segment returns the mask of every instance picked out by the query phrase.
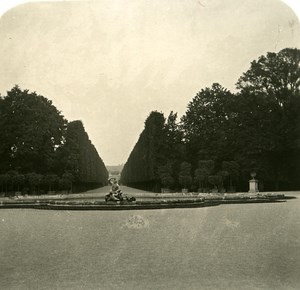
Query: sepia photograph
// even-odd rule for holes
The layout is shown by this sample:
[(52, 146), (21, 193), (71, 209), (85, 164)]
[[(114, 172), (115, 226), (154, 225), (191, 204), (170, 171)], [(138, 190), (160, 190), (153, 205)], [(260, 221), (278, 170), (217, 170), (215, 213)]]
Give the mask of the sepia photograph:
[(0, 290), (97, 290), (158, 290), (300, 290), (300, 5), (297, 0), (86, 0), (37, 1), (14, 0), (0, 5)]

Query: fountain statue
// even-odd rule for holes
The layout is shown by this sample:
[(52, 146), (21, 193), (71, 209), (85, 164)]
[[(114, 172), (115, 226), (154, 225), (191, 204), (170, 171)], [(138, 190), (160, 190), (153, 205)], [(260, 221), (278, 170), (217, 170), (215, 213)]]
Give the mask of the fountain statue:
[(249, 180), (249, 191), (247, 192), (252, 193), (257, 193), (259, 192), (258, 187), (258, 181), (259, 180), (255, 179), (256, 175), (256, 172), (251, 172), (251, 174), (250, 174), (252, 178), (253, 179)]

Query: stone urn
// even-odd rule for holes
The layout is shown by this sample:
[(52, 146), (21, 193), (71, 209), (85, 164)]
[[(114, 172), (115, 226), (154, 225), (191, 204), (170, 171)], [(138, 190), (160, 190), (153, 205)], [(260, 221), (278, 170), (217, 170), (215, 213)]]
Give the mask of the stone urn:
[(258, 187), (258, 181), (259, 180), (255, 179), (256, 175), (256, 172), (251, 172), (251, 174), (250, 174), (252, 178), (253, 179), (249, 180), (249, 191), (247, 192), (252, 193), (257, 193), (259, 192)]

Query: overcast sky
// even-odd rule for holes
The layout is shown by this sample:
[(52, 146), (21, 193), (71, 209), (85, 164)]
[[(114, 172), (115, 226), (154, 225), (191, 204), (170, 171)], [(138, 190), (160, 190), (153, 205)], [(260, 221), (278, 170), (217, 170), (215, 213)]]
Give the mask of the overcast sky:
[(144, 126), (144, 121), (152, 110), (162, 111), (167, 116), (171, 110), (183, 115), (187, 105), (199, 90), (216, 82), (233, 91), (239, 76), (249, 68), (250, 62), (268, 51), (278, 51), (287, 47), (300, 47), (300, 28), (298, 19), (292, 10), (279, 0), (135, 0), (128, 1), (113, 0), (98, 0), (100, 1), (52, 2), (30, 3), (17, 6), (4, 14), (0, 20), (0, 94), (5, 95), (16, 83), (22, 88), (39, 93), (51, 100), (69, 121), (81, 119), (89, 136), (106, 165), (125, 163)]

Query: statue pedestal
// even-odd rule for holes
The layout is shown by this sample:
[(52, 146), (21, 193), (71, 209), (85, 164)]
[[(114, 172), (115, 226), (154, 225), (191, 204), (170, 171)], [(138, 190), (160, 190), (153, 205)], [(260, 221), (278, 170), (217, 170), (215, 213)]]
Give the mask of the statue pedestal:
[(252, 193), (257, 193), (259, 192), (258, 187), (258, 180), (254, 179), (250, 179), (252, 180), (249, 180), (249, 191), (247, 192)]

